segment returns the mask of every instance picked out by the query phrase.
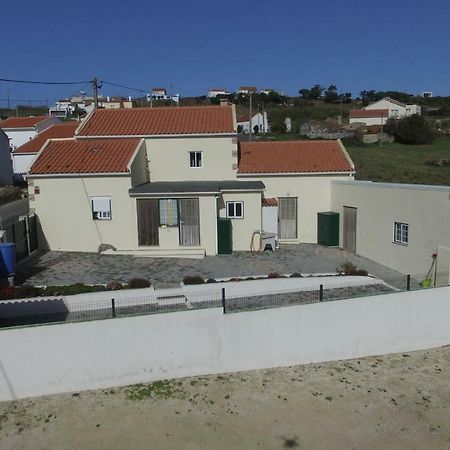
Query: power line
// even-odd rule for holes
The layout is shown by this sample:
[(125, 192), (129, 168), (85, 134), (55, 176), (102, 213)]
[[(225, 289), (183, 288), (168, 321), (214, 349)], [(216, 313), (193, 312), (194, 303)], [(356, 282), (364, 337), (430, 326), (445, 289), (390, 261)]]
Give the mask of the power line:
[(133, 87), (126, 86), (102, 80), (102, 83), (116, 87), (118, 87), (135, 91), (142, 93), (145, 93), (149, 91), (145, 89), (141, 89)]
[(66, 85), (83, 84), (90, 83), (90, 81), (84, 81), (64, 82), (56, 82), (50, 81), (52, 82), (40, 81), (21, 80), (0, 78), (0, 81), (5, 82), (17, 83), (32, 84), (54, 85)]

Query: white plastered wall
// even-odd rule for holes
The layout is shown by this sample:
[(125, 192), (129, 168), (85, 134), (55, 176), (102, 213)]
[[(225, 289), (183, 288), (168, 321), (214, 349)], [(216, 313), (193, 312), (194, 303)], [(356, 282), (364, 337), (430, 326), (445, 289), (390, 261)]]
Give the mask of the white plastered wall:
[[(150, 178), (151, 182), (160, 181), (196, 181), (219, 180), (236, 180), (237, 164), (237, 145), (235, 137), (215, 137), (191, 137), (169, 138), (152, 138), (146, 140), (147, 154), (150, 170)], [(196, 151), (202, 152), (202, 168), (190, 168), (189, 152)]]
[[(377, 262), (404, 273), (425, 275), (432, 262), (431, 255), (438, 250), (438, 246), (450, 247), (450, 187), (443, 187), (404, 185), (353, 181), (345, 183), (336, 182), (332, 184), (332, 210), (340, 212), (340, 243), (343, 244), (343, 206), (357, 207), (356, 252)], [(408, 245), (393, 243), (393, 232), (394, 222), (400, 222), (408, 224)]]
[(296, 175), (290, 176), (286, 175), (284, 176), (261, 176), (257, 178), (252, 177), (248, 178), (242, 177), (242, 179), (257, 179), (262, 181), (265, 185), (264, 196), (268, 198), (273, 197), (297, 197), (297, 239), (289, 240), (283, 242), (300, 243), (298, 242), (317, 243), (317, 213), (331, 210), (331, 180), (348, 179), (349, 175), (326, 175), (320, 176)]
[(227, 217), (226, 206), (227, 202), (234, 201), (242, 201), (244, 209), (244, 218), (231, 218), (232, 227), (233, 251), (249, 251), (253, 232), (261, 230), (261, 192), (227, 192), (222, 194), (222, 200), (219, 204), (219, 211), (220, 217)]

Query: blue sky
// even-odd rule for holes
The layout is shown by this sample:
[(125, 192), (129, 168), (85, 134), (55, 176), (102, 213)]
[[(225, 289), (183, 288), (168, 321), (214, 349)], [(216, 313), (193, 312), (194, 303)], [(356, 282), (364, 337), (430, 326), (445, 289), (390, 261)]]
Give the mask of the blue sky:
[[(276, 88), (294, 96), (299, 89), (318, 83), (326, 86), (333, 82), (340, 89), (358, 94), (362, 89), (399, 90), (415, 93), (430, 89), (437, 95), (450, 95), (450, 2), (443, 0), (380, 0), (376, 1), (356, 0), (246, 1), (167, 0), (160, 2), (128, 0), (80, 0), (69, 2), (49, 0), (42, 2), (23, 0), (19, 2), (4, 2), (1, 9), (2, 27), (0, 78), (10, 78), (58, 81), (89, 80), (95, 75), (107, 81), (150, 90), (152, 86), (165, 86), (184, 96), (205, 94), (209, 87), (224, 87), (234, 91), (240, 84)], [(0, 83), (0, 100), (7, 97), (7, 85), (13, 98), (53, 100), (57, 97), (71, 95), (80, 90), (81, 86), (49, 87)], [(128, 90), (109, 88), (102, 89), (105, 95), (134, 94)]]

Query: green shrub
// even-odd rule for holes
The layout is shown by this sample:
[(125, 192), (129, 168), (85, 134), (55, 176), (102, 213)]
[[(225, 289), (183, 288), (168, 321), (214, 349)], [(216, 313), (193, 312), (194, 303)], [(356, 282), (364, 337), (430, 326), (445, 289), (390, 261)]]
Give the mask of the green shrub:
[(279, 273), (275, 272), (272, 272), (268, 274), (267, 278), (281, 278), (281, 275)]
[(30, 285), (24, 285), (16, 287), (15, 292), (15, 297), (13, 297), (19, 299), (22, 298), (29, 298), (36, 297), (40, 295), (40, 289)]
[(404, 144), (415, 145), (428, 144), (434, 142), (435, 136), (432, 127), (429, 123), (423, 116), (413, 115), (399, 120), (391, 119), (388, 120), (385, 127), (385, 131), (390, 134), (393, 134), (396, 140), (397, 141)]
[(112, 291), (113, 290), (119, 290), (123, 288), (123, 287), (122, 283), (115, 281), (111, 281), (113, 282), (109, 282), (106, 286), (106, 290)]
[(210, 278), (205, 282), (208, 283), (216, 283), (218, 282), (214, 279), (212, 278)]
[(203, 278), (197, 275), (195, 276), (186, 276), (183, 278), (183, 282), (186, 286), (187, 285), (204, 284), (205, 282)]
[(151, 283), (149, 280), (142, 278), (132, 278), (128, 283), (128, 288), (131, 289), (138, 289), (151, 287)]
[(292, 273), (290, 276), (290, 278), (300, 278), (303, 276), (299, 273), (295, 272), (296, 273)]

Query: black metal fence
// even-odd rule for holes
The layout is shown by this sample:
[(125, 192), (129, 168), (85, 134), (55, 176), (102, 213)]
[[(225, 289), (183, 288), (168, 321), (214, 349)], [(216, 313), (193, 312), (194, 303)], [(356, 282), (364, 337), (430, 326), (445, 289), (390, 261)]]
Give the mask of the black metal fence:
[(271, 292), (259, 292), (245, 287), (246, 281), (240, 281), (243, 285), (240, 291), (245, 293), (237, 295), (227, 292), (227, 283), (195, 289), (191, 288), (173, 290), (155, 291), (151, 294), (125, 298), (114, 291), (91, 294), (99, 299), (93, 300), (53, 298), (17, 301), (0, 301), (0, 328), (21, 327), (57, 323), (78, 322), (119, 318), (160, 313), (210, 308), (221, 308), (224, 314), (250, 311), (363, 297), (413, 290), (433, 288), (438, 286), (438, 280), (442, 280), (441, 285), (449, 285), (448, 274), (436, 274), (429, 280), (421, 276), (397, 276), (386, 277), (382, 280), (376, 278), (346, 277), (336, 277), (336, 282), (325, 276), (322, 283), (320, 277), (308, 277), (305, 281), (305, 287)]

